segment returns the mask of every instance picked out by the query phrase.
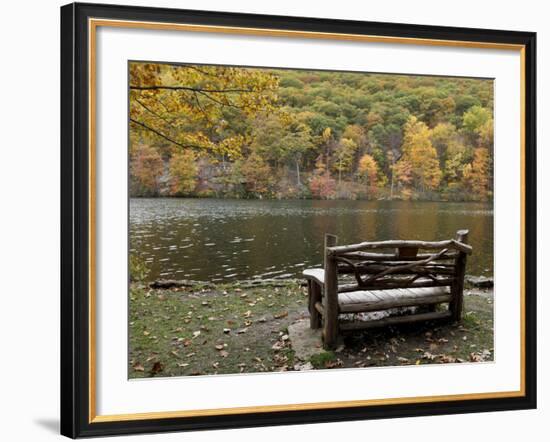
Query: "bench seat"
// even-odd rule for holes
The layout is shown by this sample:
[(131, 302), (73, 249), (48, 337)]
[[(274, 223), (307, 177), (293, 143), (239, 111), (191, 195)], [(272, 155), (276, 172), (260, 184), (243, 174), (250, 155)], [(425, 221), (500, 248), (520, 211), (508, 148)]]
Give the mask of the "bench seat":
[[(451, 301), (451, 291), (449, 286), (442, 286), (438, 287), (421, 287), (375, 290), (366, 290), (347, 292), (338, 294), (339, 312), (344, 313), (367, 312), (395, 308), (445, 303)], [(303, 275), (306, 279), (311, 280), (322, 286), (324, 285), (324, 269), (318, 268), (311, 268), (303, 271)]]
[(339, 311), (342, 313), (367, 312), (376, 311), (394, 308), (406, 307), (444, 303), (451, 301), (451, 294), (450, 287), (446, 286), (439, 287), (421, 287), (405, 289), (395, 289), (373, 290), (356, 291), (338, 294)]
[(320, 268), (308, 268), (310, 269), (305, 269), (302, 273), (305, 278), (309, 280), (313, 280), (320, 285), (324, 285), (325, 272), (324, 269)]

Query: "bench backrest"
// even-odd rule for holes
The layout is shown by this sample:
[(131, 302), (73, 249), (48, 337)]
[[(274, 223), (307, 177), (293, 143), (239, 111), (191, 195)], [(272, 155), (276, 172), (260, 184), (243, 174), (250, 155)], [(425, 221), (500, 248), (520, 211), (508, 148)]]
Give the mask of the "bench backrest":
[(455, 239), (440, 241), (407, 241), (397, 240), (370, 242), (348, 245), (336, 245), (338, 239), (333, 235), (325, 235), (325, 285), (340, 293), (360, 290), (447, 286), (451, 286), (453, 292), (462, 291), (466, 261), (466, 256), (472, 252), (472, 247), (467, 244), (468, 230), (459, 230)]

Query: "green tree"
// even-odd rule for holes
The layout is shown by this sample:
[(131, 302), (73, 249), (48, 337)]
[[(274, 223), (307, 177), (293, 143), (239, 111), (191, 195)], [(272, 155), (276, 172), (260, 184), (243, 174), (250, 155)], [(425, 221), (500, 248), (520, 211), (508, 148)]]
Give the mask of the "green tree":
[(438, 157), (440, 161), (440, 167), (444, 167), (447, 158), (447, 154), (450, 144), (457, 141), (458, 135), (456, 128), (453, 124), (449, 123), (439, 123), (432, 129), (430, 137), (432, 144), (436, 149)]
[(478, 146), (480, 142), (480, 134), (483, 132), (487, 138), (487, 129), (492, 133), (492, 115), (491, 111), (480, 106), (472, 106), (463, 116), (463, 128), (473, 146)]

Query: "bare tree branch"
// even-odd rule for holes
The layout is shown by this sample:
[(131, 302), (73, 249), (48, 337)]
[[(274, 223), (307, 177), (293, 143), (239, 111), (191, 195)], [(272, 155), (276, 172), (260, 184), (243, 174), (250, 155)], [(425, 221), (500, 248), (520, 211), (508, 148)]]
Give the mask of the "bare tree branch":
[(214, 102), (223, 106), (231, 107), (239, 109), (243, 109), (242, 108), (232, 103), (225, 103), (219, 100), (214, 98), (207, 93), (203, 91), (195, 91), (195, 92), (204, 96)]
[(143, 128), (172, 143), (180, 147), (187, 149), (187, 148), (196, 149), (201, 149), (201, 150), (205, 148), (205, 146), (202, 146), (190, 144), (184, 144), (176, 141), (155, 129), (150, 127), (143, 123), (132, 118), (129, 118), (131, 122)]
[(173, 121), (168, 120), (167, 118), (162, 116), (156, 112), (151, 109), (138, 99), (135, 99), (136, 102), (140, 105), (147, 111), (153, 115), (169, 124), (172, 124)]
[(182, 86), (165, 86), (161, 85), (149, 86), (137, 86), (129, 85), (130, 89), (133, 90), (181, 90), (210, 93), (251, 93), (255, 91), (252, 89), (209, 89), (197, 88)]

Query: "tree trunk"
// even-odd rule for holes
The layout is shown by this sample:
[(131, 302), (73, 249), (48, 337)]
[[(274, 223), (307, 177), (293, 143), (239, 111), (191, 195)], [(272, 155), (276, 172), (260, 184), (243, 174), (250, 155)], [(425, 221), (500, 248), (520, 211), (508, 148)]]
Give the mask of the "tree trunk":
[(391, 169), (391, 176), (390, 193), (390, 200), (393, 200), (394, 182), (394, 175), (393, 166)]

